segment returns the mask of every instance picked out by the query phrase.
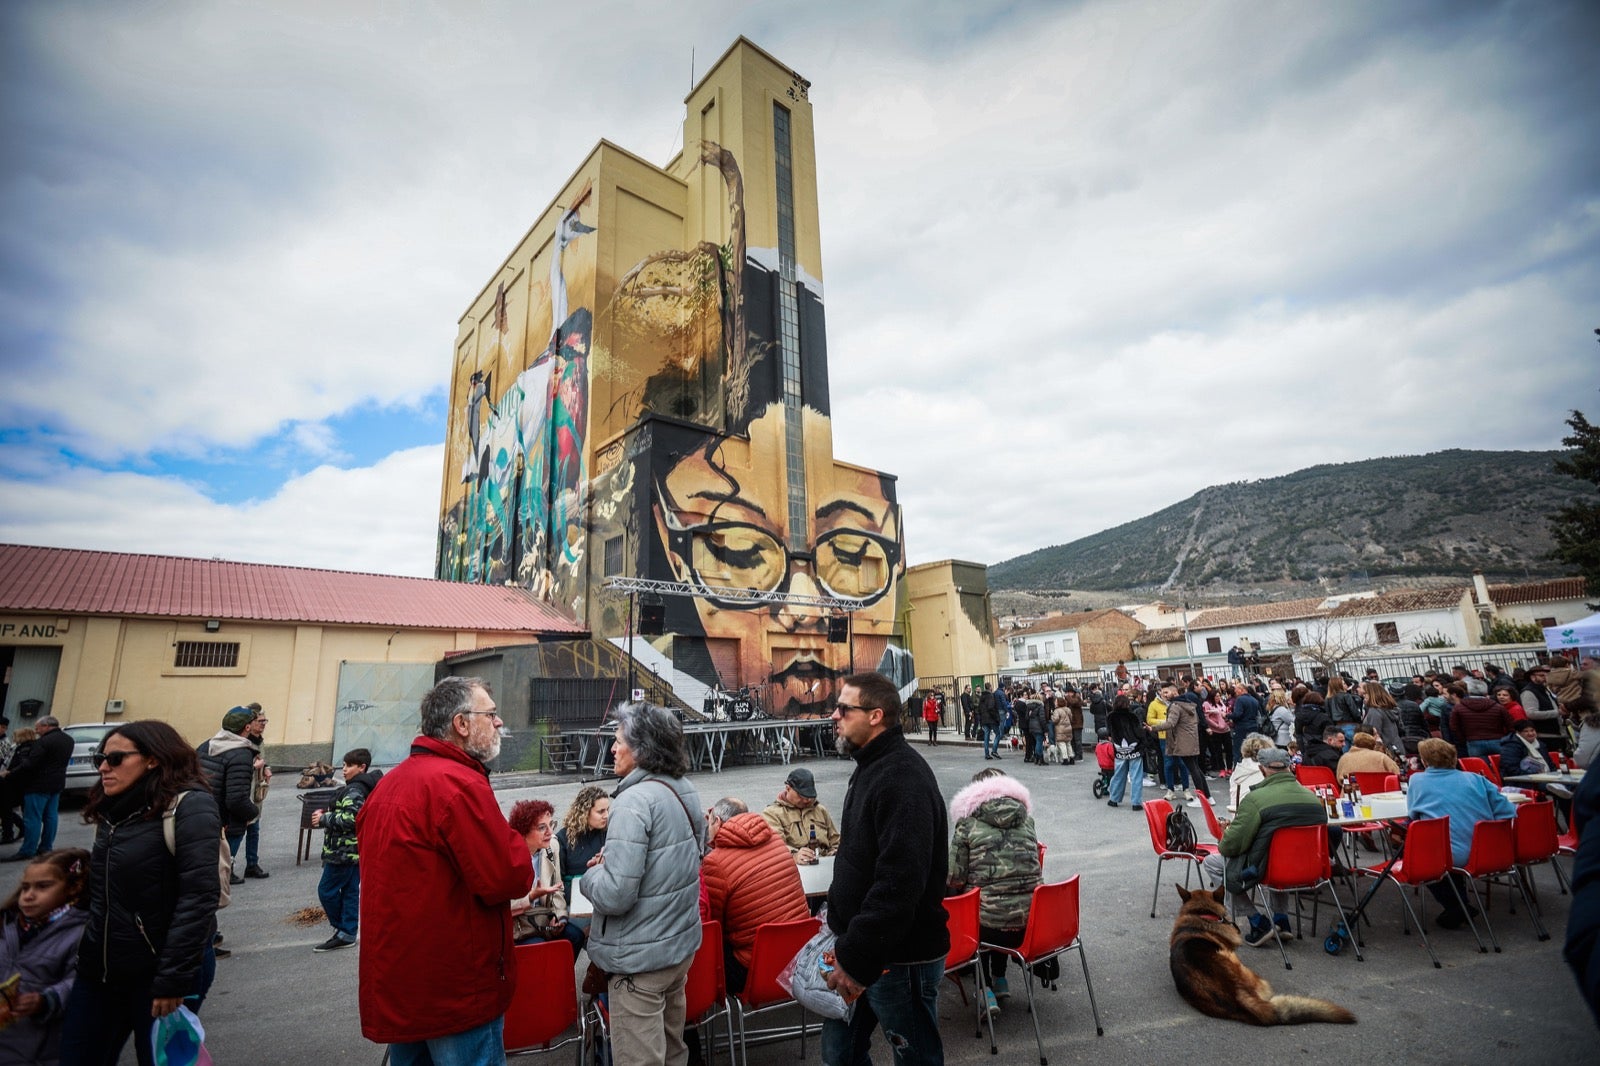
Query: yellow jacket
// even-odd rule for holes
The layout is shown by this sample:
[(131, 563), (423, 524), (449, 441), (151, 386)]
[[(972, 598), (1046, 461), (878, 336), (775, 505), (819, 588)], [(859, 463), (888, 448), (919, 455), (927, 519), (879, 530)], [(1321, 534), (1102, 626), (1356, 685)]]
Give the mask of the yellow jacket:
[(833, 855), (839, 847), (840, 834), (827, 810), (819, 802), (803, 808), (794, 807), (777, 800), (760, 813), (783, 840), (791, 854), (809, 845), (811, 830), (815, 828), (819, 856)]
[[(1148, 705), (1146, 723), (1152, 727), (1167, 720), (1168, 716), (1168, 705), (1158, 697), (1153, 697)], [(1166, 729), (1156, 729), (1157, 736), (1164, 739), (1166, 735)]]

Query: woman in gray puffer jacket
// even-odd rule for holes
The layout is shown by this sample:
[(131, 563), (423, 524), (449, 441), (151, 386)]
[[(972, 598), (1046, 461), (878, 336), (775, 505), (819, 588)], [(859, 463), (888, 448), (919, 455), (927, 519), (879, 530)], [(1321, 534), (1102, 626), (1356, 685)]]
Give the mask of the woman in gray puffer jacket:
[(616, 772), (622, 779), (612, 799), (605, 847), (582, 878), (583, 891), (594, 907), (587, 948), (594, 963), (607, 973), (614, 1061), (628, 1064), (682, 1062), (688, 1052), (683, 1040), (686, 976), (701, 939), (699, 881), (705, 831), (697, 790), (684, 778), (688, 768), (681, 725), (672, 713), (646, 703), (621, 705), (613, 713), (618, 728), (612, 749)]
[[(976, 886), (979, 890), (980, 941), (1014, 947), (1022, 943), (1034, 890), (1041, 882), (1041, 865), (1029, 792), (1022, 784), (996, 768), (983, 770), (951, 800), (951, 813), (956, 822), (949, 854), (949, 889), (958, 894)], [(1008, 956), (992, 951), (985, 954), (990, 986), (988, 1009), (997, 1010), (993, 997), (1009, 995), (1005, 973)]]

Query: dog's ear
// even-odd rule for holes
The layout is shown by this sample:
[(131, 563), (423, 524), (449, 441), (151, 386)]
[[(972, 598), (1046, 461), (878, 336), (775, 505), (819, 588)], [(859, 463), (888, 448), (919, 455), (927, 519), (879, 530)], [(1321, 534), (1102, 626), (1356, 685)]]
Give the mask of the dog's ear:
[(1182, 901), (1186, 903), (1191, 899), (1192, 895), (1184, 886), (1175, 883), (1174, 885)]
[(1224, 885), (1219, 885), (1213, 890), (1211, 894), (1217, 903), (1220, 904), (1224, 901), (1226, 889)]

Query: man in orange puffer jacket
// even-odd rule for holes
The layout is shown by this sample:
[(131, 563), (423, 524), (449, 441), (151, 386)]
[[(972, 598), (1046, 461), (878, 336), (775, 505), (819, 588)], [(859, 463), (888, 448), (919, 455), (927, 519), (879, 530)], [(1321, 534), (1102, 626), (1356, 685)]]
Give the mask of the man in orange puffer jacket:
[(797, 866), (783, 841), (760, 814), (749, 813), (747, 805), (737, 798), (725, 797), (715, 803), (707, 814), (709, 851), (703, 860), (701, 870), (708, 906), (707, 918), (722, 922), (727, 988), (732, 993), (744, 989), (756, 931), (762, 924), (803, 919), (810, 915)]

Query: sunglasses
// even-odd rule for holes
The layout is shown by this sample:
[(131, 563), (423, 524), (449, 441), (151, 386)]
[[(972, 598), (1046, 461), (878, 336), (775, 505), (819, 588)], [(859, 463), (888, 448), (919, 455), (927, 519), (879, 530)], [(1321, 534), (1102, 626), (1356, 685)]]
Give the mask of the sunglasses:
[(116, 768), (120, 767), (124, 760), (141, 753), (134, 751), (118, 751), (109, 753), (101, 752), (95, 752), (92, 756), (93, 766), (98, 769), (103, 764), (109, 763), (111, 767)]

